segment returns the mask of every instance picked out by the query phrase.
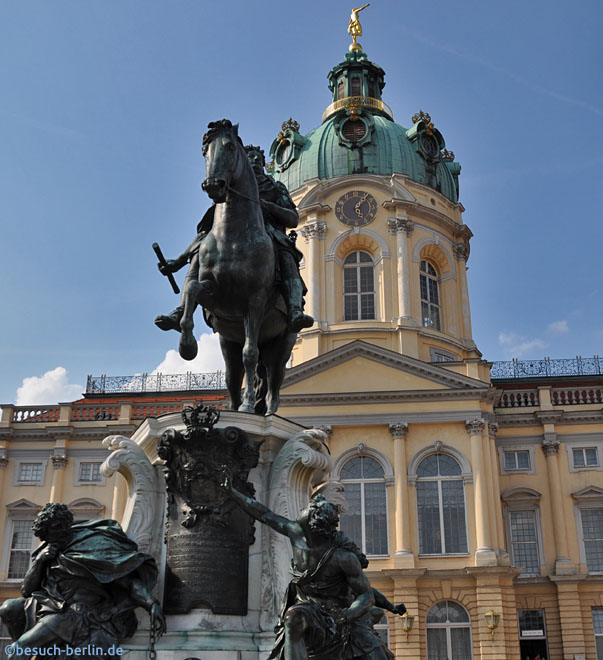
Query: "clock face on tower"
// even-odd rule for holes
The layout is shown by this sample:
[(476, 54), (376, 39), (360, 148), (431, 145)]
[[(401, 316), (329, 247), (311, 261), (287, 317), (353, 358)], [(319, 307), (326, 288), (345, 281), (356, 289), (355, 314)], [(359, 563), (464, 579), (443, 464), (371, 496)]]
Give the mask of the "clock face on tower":
[(369, 224), (376, 217), (377, 211), (377, 203), (374, 197), (370, 193), (362, 191), (350, 191), (341, 196), (337, 201), (335, 208), (336, 216), (340, 222), (351, 227), (359, 227)]

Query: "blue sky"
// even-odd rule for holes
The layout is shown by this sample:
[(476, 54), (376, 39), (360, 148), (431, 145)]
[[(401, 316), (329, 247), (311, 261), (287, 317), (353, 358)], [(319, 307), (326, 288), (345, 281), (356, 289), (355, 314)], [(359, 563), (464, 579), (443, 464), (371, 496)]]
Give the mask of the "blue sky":
[[(240, 124), (242, 139), (268, 148), (284, 120), (293, 115), (305, 134), (317, 125), (330, 99), (325, 74), (343, 58), (350, 39), (346, 32), (350, 2), (307, 2), (172, 0), (6, 0), (0, 4), (0, 191), (1, 253), (0, 402), (50, 403), (77, 397), (88, 374), (126, 375), (173, 366), (174, 333), (161, 333), (153, 324), (154, 315), (172, 310), (176, 299), (156, 269), (151, 243), (158, 240), (167, 256), (176, 256), (190, 240), (208, 202), (199, 185), (205, 175), (200, 141), (208, 122), (225, 116)], [(376, 0), (362, 14), (364, 50), (386, 71), (385, 100), (403, 126), (419, 108), (427, 111), (462, 165), (461, 192), (465, 221), (474, 233), (468, 272), (475, 340), (486, 359), (589, 356), (603, 351), (603, 308), (601, 301), (603, 198), (603, 43), (599, 35), (603, 10), (600, 2), (438, 1), (426, 4)], [(205, 338), (203, 356), (196, 369), (215, 369), (219, 363), (212, 338)]]

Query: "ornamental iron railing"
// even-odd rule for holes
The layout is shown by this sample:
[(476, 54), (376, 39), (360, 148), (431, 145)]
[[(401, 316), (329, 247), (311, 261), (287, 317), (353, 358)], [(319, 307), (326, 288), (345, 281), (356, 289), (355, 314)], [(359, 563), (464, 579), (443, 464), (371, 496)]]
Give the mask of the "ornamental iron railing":
[(492, 380), (502, 379), (545, 377), (603, 375), (603, 359), (598, 356), (588, 358), (578, 357), (567, 359), (553, 359), (547, 358), (540, 360), (524, 360), (514, 359), (510, 361), (494, 361), (490, 373)]
[(142, 374), (131, 376), (108, 376), (104, 374), (100, 376), (87, 376), (86, 394), (108, 394), (181, 391), (216, 390), (226, 389), (225, 374), (221, 371), (209, 373), (196, 373), (188, 372), (184, 374)]

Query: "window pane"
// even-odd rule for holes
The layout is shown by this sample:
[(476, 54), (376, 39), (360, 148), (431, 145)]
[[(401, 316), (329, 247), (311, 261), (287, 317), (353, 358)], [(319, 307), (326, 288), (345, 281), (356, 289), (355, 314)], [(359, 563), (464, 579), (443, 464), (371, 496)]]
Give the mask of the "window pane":
[(442, 500), (445, 540), (445, 547), (444, 551), (447, 553), (463, 553), (467, 552), (467, 545), (464, 504), (464, 495), (463, 482), (460, 480), (456, 481), (442, 481)]
[(430, 279), (429, 282), (429, 301), (434, 304), (439, 305), (438, 286), (436, 280)]
[(342, 480), (349, 479), (357, 479), (361, 478), (362, 474), (361, 468), (362, 466), (362, 457), (354, 457), (346, 462), (342, 468), (340, 472), (340, 477)]
[(574, 449), (573, 451), (574, 465), (576, 467), (581, 467), (585, 466), (584, 454), (582, 449)]
[(384, 478), (384, 472), (383, 468), (379, 462), (372, 458), (364, 456), (360, 459), (362, 464), (362, 476), (367, 479), (379, 478), (382, 479)]
[(15, 579), (24, 577), (30, 564), (31, 551), (33, 543), (32, 521), (14, 521), (7, 579)]
[(358, 290), (358, 283), (357, 272), (356, 268), (344, 268), (344, 293), (356, 293)]
[(374, 294), (362, 294), (361, 297), (361, 319), (375, 319), (374, 302)]
[(438, 454), (439, 474), (443, 476), (459, 476), (462, 474), (460, 466), (458, 462), (452, 457), (446, 454)]
[(471, 652), (470, 629), (462, 627), (464, 628), (451, 628), (450, 632), (451, 634), (451, 660), (471, 660)]
[(442, 544), (440, 522), (440, 516), (438, 492), (438, 482), (434, 481), (427, 481), (425, 482), (417, 481), (417, 488), (419, 539), (419, 552), (422, 554), (442, 554)]
[(372, 263), (372, 258), (368, 253), (364, 252), (359, 252), (357, 253), (359, 262), (363, 263), (367, 263), (368, 262)]
[(344, 320), (358, 320), (358, 297), (355, 295), (349, 295), (344, 297)]
[(534, 512), (530, 511), (522, 511), (520, 512), (511, 512), (510, 517), (510, 525), (513, 559), (515, 565), (523, 568), (526, 574), (536, 575), (540, 573), (540, 569), (536, 528), (536, 521)]
[(358, 259), (358, 254), (357, 252), (353, 252), (346, 257), (344, 261), (344, 264), (353, 264), (357, 263)]
[(369, 483), (364, 483), (365, 505), (365, 524), (366, 546), (366, 553), (370, 555), (384, 555), (388, 554), (387, 532), (386, 509), (386, 488), (384, 482), (378, 483)]
[(425, 275), (421, 275), (420, 277), (421, 299), (425, 301), (429, 300), (428, 299), (427, 288), (427, 279)]
[(603, 509), (586, 509), (581, 511), (586, 559), (589, 571), (603, 571)]
[(429, 305), (430, 313), (429, 311), (431, 322), (429, 327), (433, 327), (438, 330), (441, 330), (440, 313), (439, 309), (433, 305)]
[(446, 601), (447, 609), (447, 620), (452, 623), (458, 623), (469, 622), (469, 616), (466, 610), (459, 604), (452, 601)]
[(42, 463), (20, 463), (19, 474), (18, 481), (40, 481), (42, 476)]
[(428, 660), (448, 660), (446, 636), (446, 629), (431, 629), (427, 628), (427, 635)]
[(340, 528), (342, 532), (352, 540), (362, 549), (361, 506), (361, 484), (357, 483), (345, 483), (345, 497), (349, 506), (348, 512), (342, 515), (340, 521)]
[(527, 631), (542, 631), (543, 636), (545, 636), (545, 627), (544, 614), (543, 610), (520, 610), (518, 613), (519, 627), (520, 633)]
[(598, 636), (600, 637), (596, 637), (596, 642), (597, 660), (603, 660), (603, 636)]
[(585, 448), (586, 461), (585, 461), (588, 466), (598, 465), (597, 448)]
[(429, 611), (426, 618), (426, 623), (445, 623), (447, 620), (447, 608), (446, 601), (441, 601), (443, 602), (436, 603)]
[(438, 454), (432, 454), (421, 461), (417, 469), (417, 477), (434, 477), (438, 475)]
[(593, 620), (593, 624), (595, 635), (603, 635), (603, 608), (593, 608), (592, 610)]
[(516, 451), (517, 457), (518, 469), (529, 469), (530, 465), (529, 455), (529, 451)]
[(359, 267), (360, 275), (360, 292), (372, 292), (374, 289), (373, 266), (366, 267)]

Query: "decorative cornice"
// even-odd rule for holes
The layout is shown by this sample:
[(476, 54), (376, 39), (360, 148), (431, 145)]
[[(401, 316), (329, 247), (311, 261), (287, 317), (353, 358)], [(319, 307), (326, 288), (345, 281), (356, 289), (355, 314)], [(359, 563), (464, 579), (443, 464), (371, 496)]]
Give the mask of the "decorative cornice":
[(404, 423), (391, 423), (388, 427), (391, 435), (394, 440), (401, 439), (405, 439), (408, 431), (408, 424)]
[(486, 421), (478, 418), (479, 419), (466, 420), (465, 424), (468, 432), (471, 435), (481, 435), (486, 426)]
[(408, 236), (410, 236), (414, 230), (416, 224), (407, 218), (409, 217), (389, 217), (387, 223), (388, 229), (391, 234), (404, 233)]
[(327, 225), (325, 221), (320, 221), (311, 221), (299, 229), (299, 233), (303, 236), (306, 242), (309, 242), (310, 239), (317, 238), (321, 240), (325, 238), (327, 233)]
[(51, 457), (51, 459), (54, 469), (63, 469), (67, 466), (68, 462), (68, 458), (64, 455), (56, 455)]

